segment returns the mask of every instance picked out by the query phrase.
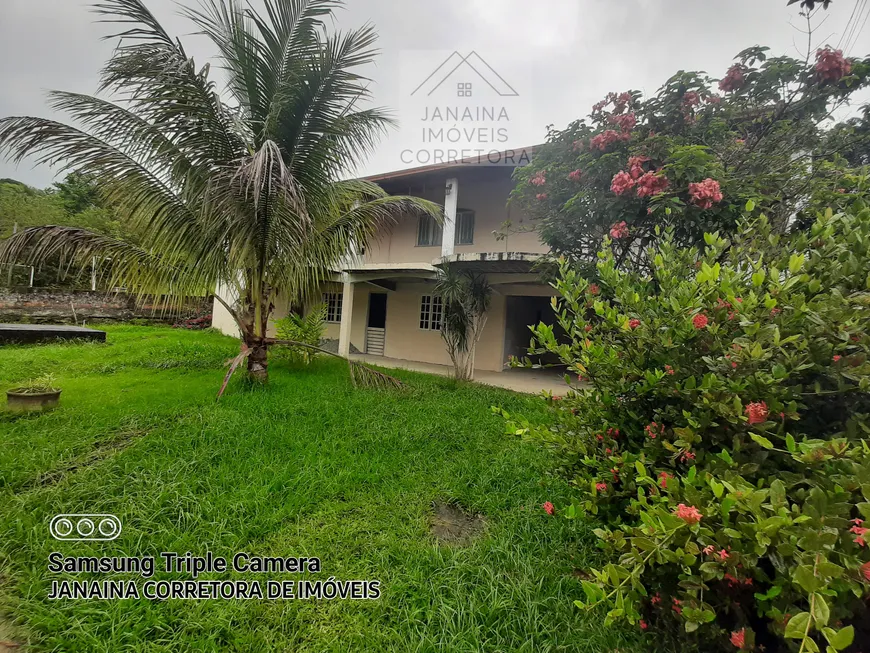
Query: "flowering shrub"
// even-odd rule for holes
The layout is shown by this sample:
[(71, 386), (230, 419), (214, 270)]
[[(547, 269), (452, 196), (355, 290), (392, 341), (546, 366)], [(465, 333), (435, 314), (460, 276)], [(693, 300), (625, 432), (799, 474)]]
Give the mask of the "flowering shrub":
[(855, 627), (870, 627), (865, 601), (870, 597), (870, 308), (870, 210), (859, 198), (846, 213), (827, 212), (804, 232), (791, 236), (774, 235), (764, 216), (744, 223), (732, 241), (708, 234), (703, 250), (677, 247), (669, 236), (647, 253), (654, 266), (646, 272), (619, 269), (609, 241), (599, 254), (595, 287), (564, 259), (559, 264), (557, 317), (565, 338), (543, 323), (535, 328), (535, 353), (553, 353), (588, 384), (551, 403), (555, 425), (540, 426), (507, 414), (508, 431), (546, 443), (560, 451), (578, 492), (572, 505), (556, 507), (558, 514), (572, 518), (584, 513), (597, 515), (602, 524), (594, 531), (611, 560), (584, 581), (579, 607), (608, 606), (607, 621), (626, 620), (650, 631), (679, 628), (709, 651), (761, 650), (842, 651), (855, 639)]
[(182, 320), (173, 324), (172, 328), (182, 328), (190, 330), (201, 330), (209, 328), (212, 326), (212, 314), (207, 314)]
[(841, 143), (825, 143), (830, 112), (870, 83), (870, 59), (846, 59), (841, 52), (820, 49), (815, 62), (771, 55), (765, 47), (743, 50), (719, 82), (703, 73), (679, 71), (649, 98), (637, 92), (611, 93), (594, 105), (590, 114), (560, 130), (550, 129), (547, 143), (535, 148), (533, 162), (515, 171), (516, 188), (512, 196), (554, 251), (579, 261), (592, 259), (613, 224), (627, 225), (614, 252), (620, 264), (646, 264), (641, 255), (655, 238), (655, 227), (672, 228), (677, 244), (688, 246), (702, 245), (705, 232), (733, 233), (749, 199), (781, 230), (796, 215), (816, 216), (804, 199), (823, 190), (833, 195), (840, 189), (845, 162), (834, 153), (853, 150), (860, 142), (849, 123), (840, 123)]

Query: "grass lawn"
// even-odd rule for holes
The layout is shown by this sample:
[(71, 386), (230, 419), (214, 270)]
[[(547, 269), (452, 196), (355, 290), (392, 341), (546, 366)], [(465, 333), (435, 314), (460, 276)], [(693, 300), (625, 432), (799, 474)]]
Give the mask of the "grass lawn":
[[(386, 392), (353, 389), (341, 361), (319, 360), (306, 369), (273, 358), (270, 386), (251, 390), (236, 378), (219, 404), (214, 403), (224, 361), (238, 350), (236, 342), (217, 333), (112, 325), (106, 343), (0, 348), (0, 390), (50, 371), (63, 389), (61, 409), (40, 416), (0, 417), (0, 611), (38, 651), (122, 652), (259, 651), (529, 651), (649, 651), (633, 631), (603, 627), (601, 613), (586, 614), (572, 606), (583, 590), (572, 571), (588, 566), (595, 555), (594, 538), (582, 522), (548, 517), (539, 506), (546, 499), (558, 505), (569, 497), (569, 487), (549, 473), (553, 463), (542, 450), (503, 434), (503, 422), (489, 413), (491, 404), (528, 413), (542, 409), (540, 400), (489, 387), (457, 384), (443, 378), (398, 371), (410, 388)], [(214, 572), (199, 579), (380, 579), (383, 596), (377, 600), (48, 600), (51, 580), (107, 578), (102, 575), (50, 573), (47, 556), (54, 550), (69, 556), (158, 556), (162, 551), (231, 557), (240, 550), (263, 556), (318, 556), (324, 565), (320, 573), (258, 575)], [(58, 542), (49, 537), (48, 522), (57, 513), (115, 513), (124, 525), (118, 540), (101, 543)], [(485, 531), (468, 546), (438, 544), (428, 526), (435, 501), (451, 501), (485, 517)], [(158, 571), (157, 579), (188, 578)]]

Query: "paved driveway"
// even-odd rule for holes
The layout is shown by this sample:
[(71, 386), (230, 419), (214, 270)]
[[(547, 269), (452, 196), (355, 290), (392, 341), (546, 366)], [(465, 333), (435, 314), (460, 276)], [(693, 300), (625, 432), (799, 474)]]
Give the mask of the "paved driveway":
[[(566, 393), (568, 388), (564, 381), (564, 371), (556, 369), (510, 369), (500, 372), (495, 372), (475, 369), (474, 382), (500, 387), (519, 392), (537, 394), (543, 391), (548, 391), (555, 395), (562, 395)], [(387, 368), (403, 369), (447, 376), (452, 376), (452, 367), (448, 366), (396, 359), (378, 356), (359, 354), (351, 354), (352, 359)]]

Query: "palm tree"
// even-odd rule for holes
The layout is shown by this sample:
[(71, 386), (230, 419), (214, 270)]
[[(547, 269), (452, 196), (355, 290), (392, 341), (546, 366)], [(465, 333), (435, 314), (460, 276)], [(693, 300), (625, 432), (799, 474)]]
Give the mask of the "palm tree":
[(179, 40), (170, 37), (141, 0), (101, 0), (94, 8), (104, 21), (123, 25), (118, 46), (103, 69), (99, 92), (113, 99), (58, 91), (49, 94), (49, 105), (70, 115), (75, 125), (36, 117), (10, 117), (0, 120), (0, 153), (17, 162), (27, 156), (93, 177), (102, 193), (140, 236), (137, 244), (75, 228), (51, 226), (26, 229), (1, 245), (0, 262), (31, 261), (59, 255), (66, 263), (90, 264), (94, 255), (109, 260), (109, 286), (125, 286), (141, 296), (168, 292), (176, 298), (211, 292), (220, 285), (239, 300), (221, 301), (239, 326), (242, 338), (241, 352), (232, 369), (247, 357), (250, 376), (266, 381), (268, 347), (277, 342), (267, 337), (267, 326), (277, 294), (284, 293), (294, 304), (314, 292), (354, 243), (361, 244), (405, 213), (422, 212), (440, 218), (441, 208), (415, 197), (389, 196), (374, 183), (343, 179), (367, 155), (392, 121), (382, 109), (359, 107), (369, 100), (368, 80), (355, 71), (373, 60), (376, 34), (370, 25), (344, 34), (327, 31), (325, 23), (341, 0), (264, 0), (265, 14), (234, 0), (203, 0), (199, 8), (182, 11), (216, 47), (228, 88), (219, 95), (207, 65), (198, 69)]
[(454, 367), (454, 378), (461, 380), (473, 380), (476, 346), (482, 334), (486, 321), (492, 295), (492, 289), (485, 277), (467, 270), (458, 270), (446, 264), (439, 270), (435, 288), (436, 293), (441, 297), (443, 305), (443, 315), (441, 333)]

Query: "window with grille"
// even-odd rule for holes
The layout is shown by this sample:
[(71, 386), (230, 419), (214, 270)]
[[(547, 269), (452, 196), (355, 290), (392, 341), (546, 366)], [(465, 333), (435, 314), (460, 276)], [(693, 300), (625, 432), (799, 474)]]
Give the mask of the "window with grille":
[(334, 323), (341, 323), (342, 307), (342, 293), (323, 293), (323, 301), (327, 307), (327, 322)]
[(442, 226), (430, 216), (420, 216), (418, 225), (417, 246), (441, 246), (442, 242)]
[(473, 211), (461, 209), (457, 211), (455, 230), (455, 245), (469, 245), (473, 244), (474, 228), (475, 217)]
[(440, 296), (423, 295), (421, 299), (420, 321), (419, 323), (420, 329), (427, 330), (440, 330), (442, 326), (443, 316), (443, 304)]

